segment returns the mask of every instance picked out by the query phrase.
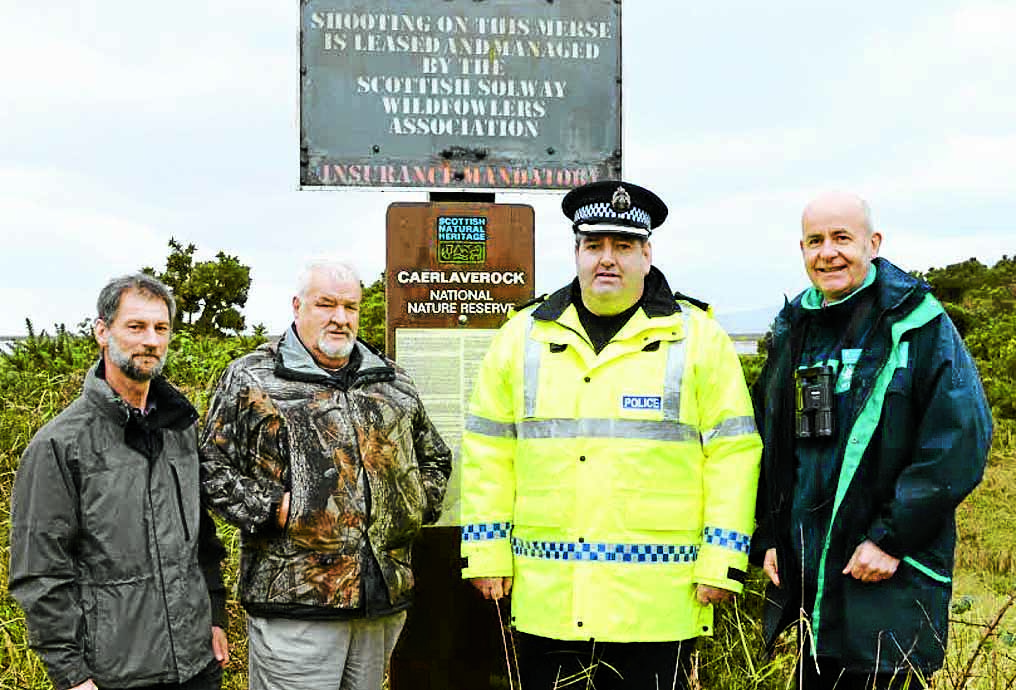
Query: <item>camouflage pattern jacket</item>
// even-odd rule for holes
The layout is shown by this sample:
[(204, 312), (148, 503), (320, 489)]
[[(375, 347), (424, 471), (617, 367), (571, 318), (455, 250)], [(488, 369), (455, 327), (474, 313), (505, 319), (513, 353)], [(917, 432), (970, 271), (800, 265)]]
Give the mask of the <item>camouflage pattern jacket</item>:
[[(350, 362), (360, 367), (346, 377), (333, 376), (318, 367), (291, 327), (279, 341), (266, 344), (229, 365), (213, 394), (200, 447), (203, 485), (212, 508), (242, 530), (240, 597), (247, 611), (260, 615), (317, 618), (382, 615), (408, 606), (412, 591), (411, 546), (422, 525), (437, 521), (451, 466), (451, 454), (427, 416), (413, 382), (401, 368), (359, 340)], [(286, 527), (277, 526), (277, 508), (285, 491), (292, 492)]]

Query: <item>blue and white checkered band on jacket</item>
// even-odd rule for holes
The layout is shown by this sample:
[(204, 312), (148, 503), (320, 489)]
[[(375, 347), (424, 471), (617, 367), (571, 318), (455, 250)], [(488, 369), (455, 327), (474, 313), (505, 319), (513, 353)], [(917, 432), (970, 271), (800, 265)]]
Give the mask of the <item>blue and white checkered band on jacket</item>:
[(651, 221), (650, 216), (645, 210), (632, 206), (627, 212), (619, 213), (613, 210), (609, 202), (601, 202), (587, 205), (579, 208), (575, 211), (573, 221), (576, 225), (583, 222), (587, 222), (591, 219), (598, 220), (614, 220), (618, 219), (625, 220), (647, 230), (651, 228)]

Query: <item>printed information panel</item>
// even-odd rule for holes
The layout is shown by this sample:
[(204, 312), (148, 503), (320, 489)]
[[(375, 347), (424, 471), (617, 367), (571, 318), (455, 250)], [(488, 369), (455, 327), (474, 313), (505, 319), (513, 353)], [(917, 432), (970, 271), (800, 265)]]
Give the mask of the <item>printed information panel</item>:
[(402, 203), (389, 205), (387, 226), (386, 309), (387, 318), (386, 349), (414, 378), (429, 416), (454, 453), (454, 465), (441, 525), (458, 525), (458, 463), (460, 440), (475, 377), (490, 341), (514, 305), (532, 299), (534, 290), (534, 215), (532, 207), (525, 205), (454, 202)]
[(474, 383), (482, 360), (497, 329), (429, 329), (401, 328), (395, 334), (398, 362), (413, 377), (428, 415), (454, 454), (452, 475), (449, 482), (439, 526), (459, 526), (460, 504), (459, 456), (462, 432)]
[(370, 0), (303, 0), (301, 7), (301, 186), (381, 187), (567, 189), (621, 174), (621, 105), (620, 2), (613, 0)]

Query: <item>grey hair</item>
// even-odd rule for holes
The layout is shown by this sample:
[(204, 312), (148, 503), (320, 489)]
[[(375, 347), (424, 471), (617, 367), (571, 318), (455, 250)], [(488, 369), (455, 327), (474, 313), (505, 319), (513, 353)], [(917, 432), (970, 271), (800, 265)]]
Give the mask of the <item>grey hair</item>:
[(119, 309), (123, 294), (128, 291), (135, 291), (152, 298), (160, 299), (166, 304), (171, 326), (174, 321), (177, 308), (175, 299), (170, 288), (161, 281), (150, 275), (142, 273), (136, 273), (118, 277), (111, 280), (103, 287), (99, 294), (96, 305), (97, 309), (97, 318), (103, 320), (107, 325), (112, 324), (115, 319)]
[(298, 277), (296, 295), (302, 298), (306, 296), (307, 290), (313, 278), (315, 272), (322, 271), (339, 282), (354, 282), (362, 287), (362, 281), (356, 268), (349, 262), (343, 259), (320, 258), (309, 261), (304, 267)]

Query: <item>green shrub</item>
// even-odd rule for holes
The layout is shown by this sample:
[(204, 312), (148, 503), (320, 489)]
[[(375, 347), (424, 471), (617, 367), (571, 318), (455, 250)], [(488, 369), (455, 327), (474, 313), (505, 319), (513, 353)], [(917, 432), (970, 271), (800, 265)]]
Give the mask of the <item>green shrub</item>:
[[(987, 604), (957, 612), (950, 639), (949, 668), (936, 676), (933, 687), (939, 690), (997, 690), (1016, 687), (1016, 628), (1004, 614), (1005, 596), (988, 597), (981, 591), (1008, 592), (1016, 586), (1010, 530), (998, 527), (1016, 519), (1010, 500), (1016, 488), (1016, 421), (997, 419), (994, 450), (986, 480), (962, 507), (958, 517), (961, 538), (957, 554), (957, 601), (961, 603), (974, 596), (967, 591), (977, 583), (977, 600)], [(34, 433), (79, 394), (85, 371), (95, 360), (98, 352), (84, 325), (74, 335), (59, 327), (53, 336), (38, 334), (15, 344), (11, 352), (0, 355), (0, 688), (35, 690), (50, 688), (42, 664), (28, 648), (23, 616), (7, 592), (8, 541), (10, 494), (18, 459)], [(792, 634), (781, 641), (772, 660), (763, 655), (759, 622), (763, 599), (764, 575), (753, 569), (741, 599), (717, 607), (714, 638), (700, 642), (696, 665), (699, 687), (711, 690), (774, 690), (787, 688), (795, 661), (796, 637)], [(190, 396), (200, 411), (204, 408), (210, 390), (227, 364), (264, 340), (264, 335), (236, 338), (216, 338), (177, 334), (172, 341), (166, 369), (167, 377)], [(228, 603), (231, 658), (223, 685), (228, 690), (246, 688), (246, 637), (243, 613), (237, 601), (231, 598)], [(1004, 338), (992, 341), (987, 330), (982, 339), (971, 343), (983, 357), (982, 371), (1004, 378), (1005, 372), (995, 370), (996, 356), (1008, 356)], [(219, 532), (230, 553), (224, 567), (228, 591), (235, 593), (239, 540), (236, 529), (220, 523)], [(749, 384), (758, 374), (765, 356), (742, 356), (741, 361)], [(998, 387), (997, 409), (1005, 411), (1014, 398)]]

